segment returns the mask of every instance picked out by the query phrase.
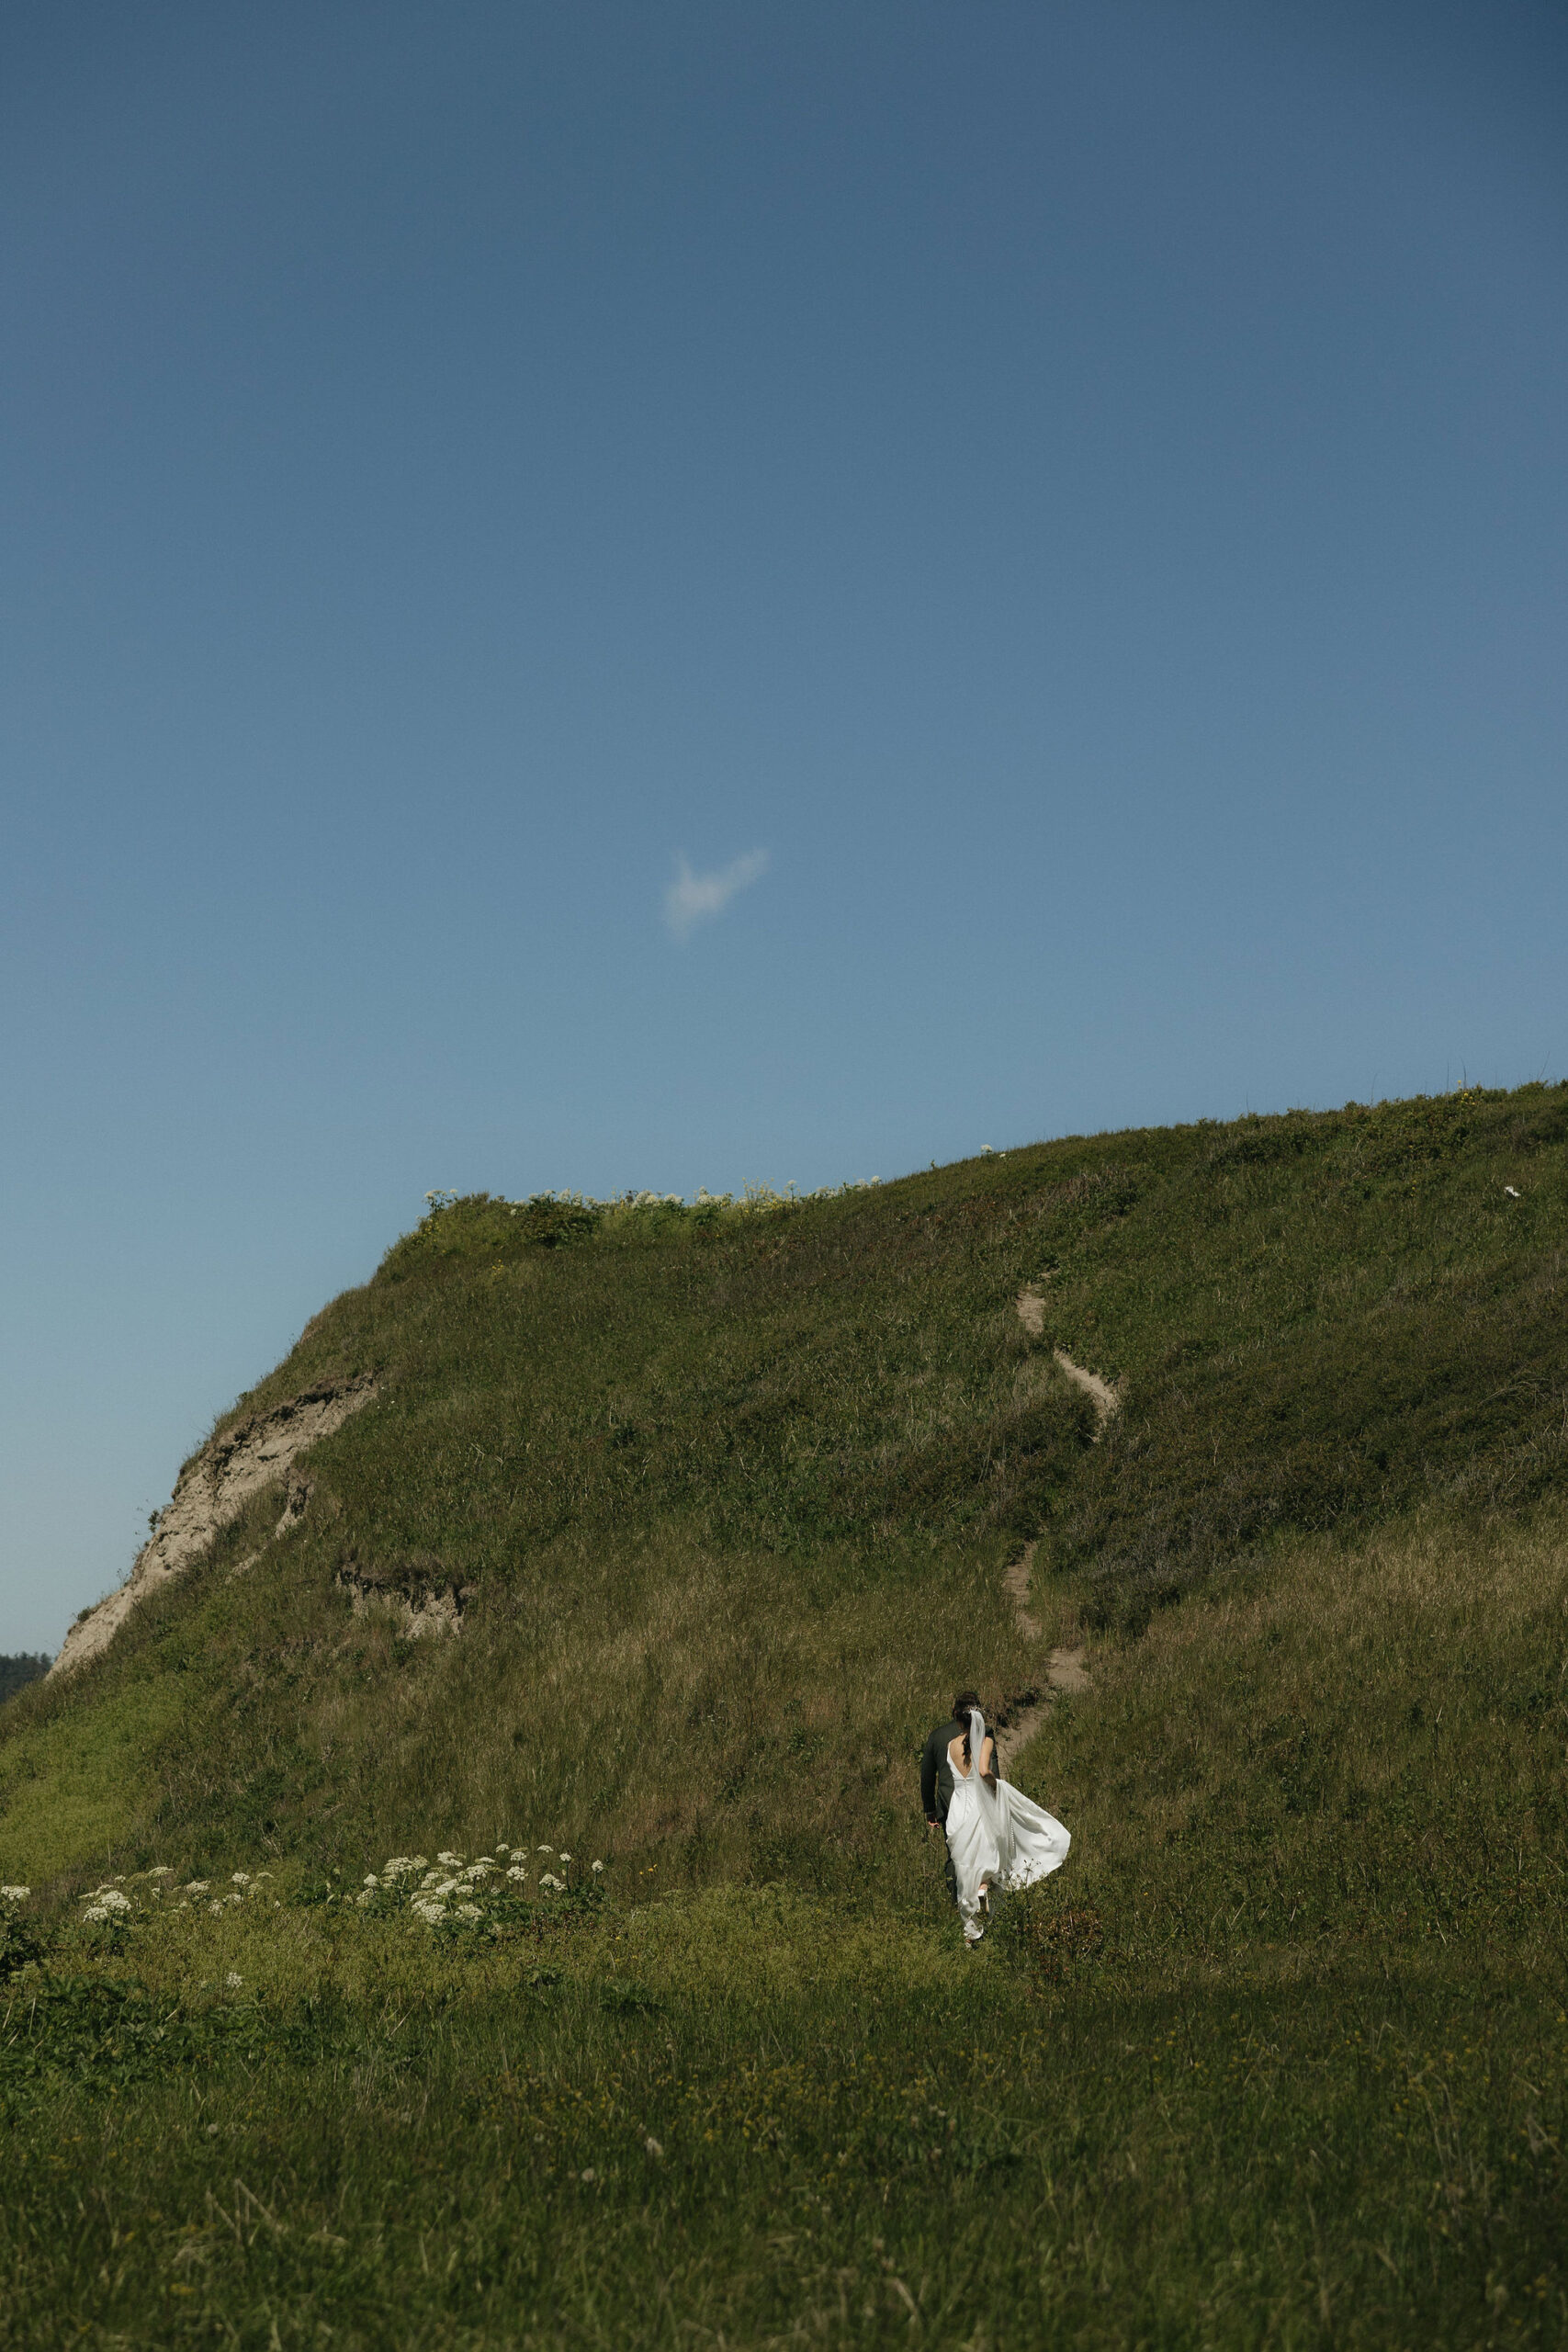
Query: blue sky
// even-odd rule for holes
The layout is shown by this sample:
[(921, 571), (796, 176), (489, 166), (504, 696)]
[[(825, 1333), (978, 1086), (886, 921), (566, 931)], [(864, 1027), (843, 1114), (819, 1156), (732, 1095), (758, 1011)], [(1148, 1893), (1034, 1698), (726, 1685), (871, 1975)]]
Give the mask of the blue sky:
[(330, 1294), (366, 1276), (431, 1188), (721, 1188), (875, 1176), (1052, 1134), (1563, 1074), (1568, 27), (1549, 6), (893, 0), (545, 5), (36, 4), (1, 27), (0, 798), (3, 802), (0, 1648), (55, 1647), (71, 1615), (118, 1580), (182, 1457)]

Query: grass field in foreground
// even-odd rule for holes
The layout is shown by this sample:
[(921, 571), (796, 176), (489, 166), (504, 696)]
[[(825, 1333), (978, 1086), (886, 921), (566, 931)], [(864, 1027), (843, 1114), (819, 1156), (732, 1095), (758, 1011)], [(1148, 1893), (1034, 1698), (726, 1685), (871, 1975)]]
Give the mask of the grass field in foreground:
[[(488, 1991), (435, 1970), (422, 2001), (316, 2002), (145, 2060), (110, 2012), (85, 2025), (80, 1995), (12, 2011), (22, 2051), (68, 2048), (76, 2074), (7, 2119), (3, 2286), (13, 2341), (35, 2346), (202, 2342), (253, 2346), (935, 2344), (946, 2346), (1463, 2346), (1559, 2343), (1563, 2326), (1561, 2080), (1568, 2045), (1559, 1985), (1451, 1949), (1400, 1968), (1311, 1953), (1284, 1973), (1145, 1989), (1088, 1984), (1031, 2001), (996, 1954), (910, 1969), (907, 1928), (852, 1941), (852, 1972), (820, 1967), (841, 1925), (829, 1909), (737, 1894), (682, 1901), (641, 1935), (645, 1976), (626, 1984), (614, 1942), (569, 1966), (559, 1983)], [(778, 1962), (800, 1969), (798, 1989), (751, 1986)], [(699, 1941), (716, 1927), (728, 1967)]]
[[(886, 1867), (829, 1898), (766, 1885), (648, 1895), (654, 1864), (608, 1871), (604, 1902), (536, 1890), (554, 1863), (570, 1883), (595, 1849), (531, 1859), (528, 1900), (434, 1933), (388, 1896), (384, 1909), (317, 1900), (323, 1890), (283, 1864), (213, 1915), (220, 1883), (174, 1912), (128, 1873), (125, 1930), (24, 1905), (42, 1958), (22, 1961), (0, 2006), (0, 2311), (12, 2341), (40, 2346), (1552, 2346), (1568, 2340), (1562, 1791), (1568, 1545), (1561, 1518), (1457, 1529), (1433, 1513), (1353, 1546), (1303, 1540), (1287, 1575), (1232, 1581), (1093, 1653), (1096, 1689), (1047, 1724), (1018, 1776), (1070, 1821), (1076, 1849), (971, 1959), (912, 1817), (890, 1836)], [(558, 1842), (550, 1823), (509, 1825), (508, 1846)]]

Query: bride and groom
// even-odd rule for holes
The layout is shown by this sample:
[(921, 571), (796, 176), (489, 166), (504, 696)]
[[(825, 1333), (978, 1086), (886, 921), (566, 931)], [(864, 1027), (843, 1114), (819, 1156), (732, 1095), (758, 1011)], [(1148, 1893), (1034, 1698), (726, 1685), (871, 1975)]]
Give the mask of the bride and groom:
[(1060, 1866), (1068, 1852), (1070, 1835), (1061, 1824), (997, 1773), (994, 1742), (987, 1730), (978, 1695), (965, 1690), (953, 1698), (952, 1719), (930, 1733), (921, 1758), (921, 1792), (928, 1833), (942, 1826), (947, 1842), (946, 1879), (962, 1917), (965, 1940), (972, 1946), (979, 1941), (989, 1917), (992, 1894), (1030, 1886)]

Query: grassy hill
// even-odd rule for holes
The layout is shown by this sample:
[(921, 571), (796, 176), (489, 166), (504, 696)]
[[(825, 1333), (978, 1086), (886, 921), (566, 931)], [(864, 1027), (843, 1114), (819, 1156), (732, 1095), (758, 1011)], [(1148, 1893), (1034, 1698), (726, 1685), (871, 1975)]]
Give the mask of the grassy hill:
[[(36, 1890), (15, 1912), (0, 2087), (27, 2182), (0, 2233), (27, 2337), (118, 2342), (601, 2343), (1548, 2344), (1568, 2333), (1562, 2245), (1565, 1518), (1567, 1088), (1543, 1088), (1061, 1141), (807, 1202), (441, 1204), (218, 1426), (219, 1437), (314, 1387), (374, 1379), (375, 1399), (311, 1450), (288, 1510), (265, 1489), (86, 1667), (20, 1691), (0, 1716), (0, 1876)], [(915, 1754), (956, 1679), (975, 1679), (1002, 1718), (1039, 1696), (1046, 1649), (1087, 1636), (1091, 1690), (1055, 1703), (1015, 1773), (1075, 1829), (1070, 1864), (965, 1959), (917, 1817)], [(356, 1906), (342, 1894), (396, 1854), (515, 1854), (546, 1841), (563, 1889), (511, 1891), (497, 1864), (478, 1922), (423, 1925), (386, 1883)], [(1030, 1540), (1038, 1639), (1021, 1629), (1002, 1573)], [(1104, 1433), (1057, 1351), (1119, 1385)], [(80, 1897), (108, 1877), (131, 1908), (82, 1924)]]

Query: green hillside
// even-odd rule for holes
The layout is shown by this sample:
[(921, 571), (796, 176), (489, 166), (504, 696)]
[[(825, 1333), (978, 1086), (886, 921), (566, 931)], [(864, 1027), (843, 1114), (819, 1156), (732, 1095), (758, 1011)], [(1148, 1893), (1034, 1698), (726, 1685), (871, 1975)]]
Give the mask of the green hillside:
[[(453, 1204), (394, 1247), (371, 1283), (335, 1301), (229, 1420), (327, 1380), (377, 1375), (378, 1400), (314, 1452), (315, 1491), (299, 1528), (236, 1582), (228, 1571), (267, 1542), (278, 1505), (264, 1492), (197, 1572), (134, 1618), (100, 1664), (21, 1700), (0, 1746), (0, 1866), (25, 1874), (234, 1842), (357, 1861), (420, 1810), (432, 1837), (479, 1845), (522, 1800), (570, 1831), (607, 1815), (682, 1879), (878, 1870), (912, 1743), (955, 1672), (1004, 1700), (1038, 1676), (1007, 1610), (999, 1569), (1022, 1539), (1044, 1532), (1044, 1566), (1097, 1625), (1135, 1624), (1173, 1594), (1266, 1564), (1295, 1532), (1361, 1533), (1421, 1503), (1469, 1513), (1522, 1510), (1562, 1483), (1568, 1357), (1563, 1296), (1568, 1091), (1546, 1089), (1055, 1143), (829, 1199), (755, 1208)], [(350, 1614), (349, 1570), (465, 1594), (461, 1641), (400, 1645), (394, 1611)], [(1098, 1447), (1090, 1405), (1054, 1365), (1055, 1347), (1122, 1385), (1126, 1408)], [(1044, 1300), (1042, 1336), (1022, 1329), (1014, 1301), (1032, 1283)], [(145, 1714), (141, 1769), (118, 1760)]]
[[(21, 1690), (0, 1714), (0, 1877), (34, 1890), (13, 1905), (0, 2085), (26, 2187), (0, 2224), (0, 2276), (33, 2341), (191, 2342), (406, 2344), (1477, 2345), (1563, 2340), (1564, 1983), (1568, 1088), (1540, 1088), (1055, 1142), (808, 1201), (442, 1204), (217, 1427), (220, 1440), (303, 1396), (374, 1381), (374, 1397), (305, 1454), (288, 1510), (268, 1486), (86, 1666)], [(1086, 1643), (1090, 1689), (1054, 1702), (1014, 1771), (1075, 1830), (1070, 1863), (965, 1958), (919, 1820), (914, 1759), (955, 1681), (975, 1680), (1003, 1723), (1042, 1700), (1050, 1649)], [(545, 1842), (562, 1889), (479, 1875), (476, 1920), (422, 1924), (390, 1882), (352, 1905), (343, 1892), (400, 1854), (514, 1855)], [(128, 1911), (81, 1923), (81, 1894), (118, 1876)], [(1116, 1385), (1104, 1426), (1057, 1353)], [(1033, 1542), (1029, 1631), (1003, 1577)], [(166, 1902), (151, 1871), (238, 1891)]]

